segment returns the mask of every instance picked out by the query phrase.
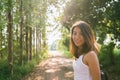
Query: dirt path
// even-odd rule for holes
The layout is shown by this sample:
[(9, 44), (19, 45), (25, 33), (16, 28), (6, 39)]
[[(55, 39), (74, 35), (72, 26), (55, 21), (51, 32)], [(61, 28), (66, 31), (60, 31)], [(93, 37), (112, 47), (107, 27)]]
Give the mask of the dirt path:
[(74, 60), (66, 58), (60, 53), (56, 51), (52, 51), (54, 52), (50, 52), (50, 56), (47, 60), (43, 61), (37, 65), (36, 66), (34, 70), (28, 75), (23, 79), (21, 80), (73, 80), (73, 76), (72, 61)]

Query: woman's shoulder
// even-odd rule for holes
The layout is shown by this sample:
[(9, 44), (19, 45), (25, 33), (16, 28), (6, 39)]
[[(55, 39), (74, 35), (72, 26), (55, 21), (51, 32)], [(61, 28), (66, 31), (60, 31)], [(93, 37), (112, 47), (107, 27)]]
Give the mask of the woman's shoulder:
[(90, 51), (84, 55), (85, 62), (86, 60), (87, 62), (90, 61), (95, 60), (93, 59), (97, 58), (97, 55), (95, 51)]
[(98, 54), (94, 51), (90, 51), (83, 56), (93, 56)]

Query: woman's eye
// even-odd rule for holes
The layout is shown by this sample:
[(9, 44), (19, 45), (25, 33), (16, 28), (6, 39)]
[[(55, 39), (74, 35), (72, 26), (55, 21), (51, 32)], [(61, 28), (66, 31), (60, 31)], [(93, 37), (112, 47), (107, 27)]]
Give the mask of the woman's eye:
[(82, 34), (83, 33), (79, 33), (80, 37)]
[(73, 31), (73, 35), (76, 35), (78, 33), (74, 32)]
[(82, 35), (82, 33), (73, 32), (73, 34), (71, 35), (81, 37)]

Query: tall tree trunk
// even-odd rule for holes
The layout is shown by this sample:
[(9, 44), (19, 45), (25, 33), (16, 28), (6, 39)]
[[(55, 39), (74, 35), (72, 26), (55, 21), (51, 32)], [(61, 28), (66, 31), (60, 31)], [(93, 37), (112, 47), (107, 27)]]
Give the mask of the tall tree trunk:
[[(26, 21), (26, 54), (27, 62), (29, 62), (29, 48), (28, 50), (29, 46), (28, 43), (29, 45), (28, 41), (29, 43), (28, 38), (28, 21)], [(28, 18), (28, 17), (27, 16), (27, 18)]]
[(45, 26), (42, 31), (42, 35), (43, 41), (43, 47), (45, 50), (46, 46), (46, 38), (45, 31), (46, 33), (45, 29), (46, 31)]
[(0, 59), (2, 59), (2, 30), (0, 30)]
[(35, 53), (36, 61), (38, 56), (37, 55), (37, 50), (38, 52), (37, 47), (37, 41), (38, 43), (37, 38), (37, 27), (35, 27)]
[(33, 30), (32, 34), (33, 33), (32, 39), (33, 43), (33, 49), (34, 53), (33, 51), (34, 55), (32, 56), (36, 57), (36, 27), (34, 27)]
[[(29, 23), (30, 26), (28, 26), (29, 30), (28, 28), (29, 31), (28, 32), (29, 36), (28, 34), (28, 39), (29, 43), (28, 41), (29, 48), (28, 46), (29, 56), (29, 60), (33, 59), (32, 58), (32, 50), (31, 52), (32, 48), (32, 41), (31, 43), (32, 39), (31, 41), (32, 35), (32, 28), (30, 22), (31, 24), (31, 18), (32, 20), (31, 16), (31, 12), (29, 12), (29, 18), (28, 16), (29, 21), (28, 19)], [(29, 0), (29, 8), (32, 9), (32, 6), (31, 3), (32, 5), (31, 0)]]
[(30, 45), (30, 60), (32, 60), (32, 28), (30, 26), (30, 43), (29, 41)]
[(40, 44), (38, 43), (41, 43), (40, 39), (41, 39), (39, 35), (40, 34), (42, 33), (39, 32), (38, 25), (36, 28), (36, 60), (38, 60), (39, 56), (39, 52), (41, 48), (40, 49)]
[(10, 70), (11, 74), (13, 74), (13, 33), (12, 28), (13, 30), (13, 25), (12, 12), (11, 14), (12, 10), (12, 0), (8, 0), (8, 16), (7, 14), (8, 22), (7, 26), (8, 36), (8, 65), (10, 66), (8, 66)]
[(20, 0), (20, 19), (21, 17), (20, 21), (21, 19), (20, 24), (20, 55), (19, 62), (22, 66), (23, 60), (23, 19), (22, 6), (22, 0)]
[(39, 49), (41, 53), (42, 43), (41, 44), (42, 36), (42, 32), (40, 28), (40, 31), (39, 36), (41, 36), (37, 39), (39, 39), (40, 46), (38, 47), (41, 49)]

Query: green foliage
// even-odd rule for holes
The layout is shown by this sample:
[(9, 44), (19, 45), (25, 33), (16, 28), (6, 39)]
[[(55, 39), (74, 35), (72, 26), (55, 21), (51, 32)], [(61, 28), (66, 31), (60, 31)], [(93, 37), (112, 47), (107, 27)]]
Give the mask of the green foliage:
[[(46, 35), (46, 16), (47, 4), (46, 0), (44, 2), (44, 0), (12, 0), (12, 2), (8, 3), (7, 4), (8, 0), (1, 0), (0, 3), (0, 80), (20, 80), (20, 78), (29, 73), (37, 62), (40, 62), (40, 60), (45, 58), (47, 56), (47, 52)], [(9, 67), (7, 57), (8, 59), (8, 38), (7, 29), (8, 20), (7, 22), (8, 16), (8, 4), (12, 4), (13, 5), (9, 8), (13, 8), (11, 12), (12, 12), (13, 24), (12, 23), (13, 32), (12, 36), (13, 36), (13, 71), (13, 75), (10, 75), (10, 72), (8, 68)], [(28, 46), (26, 46), (27, 41), (26, 38), (26, 26), (29, 27), (27, 30), (30, 28), (32, 29), (31, 32), (33, 37), (32, 38), (33, 43), (31, 45), (33, 50), (31, 50), (32, 52), (32, 60), (29, 60), (29, 63), (27, 63), (27, 59), (26, 57), (30, 56), (30, 49), (29, 47), (28, 52), (29, 55), (27, 55), (26, 51), (27, 49), (30, 45), (30, 40), (28, 40)], [(22, 26), (23, 30), (22, 29), (23, 45), (23, 54), (22, 58), (23, 64), (21, 65), (19, 64), (21, 51), (20, 46), (20, 41), (19, 43), (20, 37), (20, 32), (21, 22), (22, 22)], [(38, 40), (37, 46), (35, 46), (34, 45), (34, 41), (37, 40)], [(30, 34), (28, 34), (28, 39), (30, 39)], [(36, 38), (35, 36), (34, 38), (34, 34), (37, 34)], [(22, 1), (22, 7), (21, 4), (20, 6), (21, 2)], [(34, 47), (37, 47), (37, 52), (36, 49), (36, 48)], [(21, 7), (22, 11), (20, 9)], [(23, 23), (22, 21), (23, 20)], [(36, 53), (35, 52), (36, 50)]]
[(109, 43), (108, 45), (104, 45), (101, 47), (101, 51), (99, 57), (101, 65), (105, 66), (103, 67), (108, 67), (115, 64), (114, 58), (114, 54), (113, 49), (114, 51), (114, 46), (115, 46), (113, 42)]
[(59, 39), (58, 45), (58, 49), (62, 49), (62, 50), (66, 49), (68, 51), (69, 50), (70, 38), (70, 34), (69, 30), (64, 27), (62, 27), (60, 31), (62, 35), (62, 39), (60, 41)]
[[(21, 66), (17, 64), (18, 65), (14, 65), (14, 74), (19, 74), (17, 75), (23, 76), (27, 74), (33, 69), (35, 64), (36, 64), (36, 60), (34, 58), (32, 61), (31, 60), (29, 64), (25, 64)], [(16, 75), (12, 78), (14, 78), (18, 79), (15, 77)], [(21, 78), (21, 77), (20, 76), (20, 78)]]
[(73, 57), (71, 53), (69, 52), (71, 51), (64, 50), (64, 52), (63, 52), (65, 57), (72, 58)]
[(120, 49), (116, 48), (115, 47), (114, 52), (115, 64), (120, 64)]
[(118, 80), (120, 77), (119, 78), (120, 72), (119, 74), (120, 70), (120, 66), (119, 68), (120, 64), (120, 49), (116, 48), (114, 48), (114, 43), (112, 42), (107, 45), (102, 45), (100, 54), (99, 55), (99, 59), (102, 70), (103, 68), (107, 73), (109, 77), (110, 75), (110, 79), (113, 80)]
[(9, 71), (7, 67), (7, 62), (5, 60), (1, 60), (0, 63), (0, 72), (1, 70), (0, 75), (0, 80), (5, 80), (8, 76), (9, 78)]
[(65, 57), (73, 58), (71, 57), (73, 57), (69, 50), (70, 38), (68, 37), (64, 38), (63, 39), (59, 41), (58, 46), (58, 50), (61, 50), (63, 53)]
[(120, 35), (119, 37), (120, 31), (120, 19), (119, 14), (120, 8), (117, 7), (120, 7), (120, 1), (118, 0), (96, 0), (98, 1), (94, 0), (72, 0), (68, 3), (67, 3), (66, 7), (64, 9), (64, 14), (61, 21), (62, 23), (65, 27), (70, 29), (71, 25), (77, 20), (83, 20), (89, 23), (90, 23), (91, 27), (94, 29), (95, 33), (99, 38), (99, 42), (102, 43), (103, 43), (103, 42), (105, 38), (106, 34), (114, 34), (113, 39), (117, 41), (120, 41)]
[(66, 46), (66, 49), (69, 50), (70, 39), (71, 38), (67, 37), (63, 39), (63, 45)]
[[(64, 40), (65, 38), (64, 39), (59, 41), (57, 49), (63, 52), (64, 56), (70, 58), (72, 58), (73, 57), (69, 50), (69, 43), (70, 45), (69, 41), (67, 42), (68, 44), (63, 43), (67, 40)], [(69, 39), (69, 38), (68, 37), (68, 39)]]
[(43, 48), (42, 53), (41, 51), (38, 55), (38, 61), (41, 60), (45, 59), (46, 57), (47, 59), (48, 54), (48, 50), (44, 49)]
[[(27, 75), (31, 70), (32, 72), (32, 69), (34, 68), (34, 64), (35, 65), (39, 62), (44, 59), (48, 56), (47, 51), (48, 50), (43, 49), (41, 53), (40, 51), (38, 55), (38, 52), (36, 56), (33, 56), (33, 60), (28, 63), (27, 64), (27, 60), (24, 60), (24, 63), (23, 65), (20, 65), (18, 59), (19, 61), (19, 56), (18, 55), (20, 54), (18, 50), (19, 48), (19, 46), (17, 44), (13, 46), (15, 47), (14, 50), (14, 63), (13, 67), (14, 71), (13, 69), (13, 75), (10, 75), (10, 72), (8, 68), (7, 57), (5, 56), (7, 56), (6, 52), (6, 48), (2, 49), (2, 52), (4, 57), (1, 59), (0, 60), (0, 80), (20, 80), (23, 76)], [(24, 59), (25, 59), (26, 55), (25, 53), (24, 55)]]
[[(21, 80), (22, 77), (26, 75), (30, 72), (31, 72), (34, 67), (34, 65), (38, 64), (37, 63), (35, 59), (32, 60), (32, 62), (31, 60), (29, 64), (25, 64), (21, 66), (22, 65), (16, 64), (14, 66), (14, 71), (13, 75), (10, 75), (10, 71), (8, 69), (7, 61), (5, 60), (1, 60), (0, 63), (0, 80)], [(39, 61), (40, 61), (40, 60), (39, 59)]]

